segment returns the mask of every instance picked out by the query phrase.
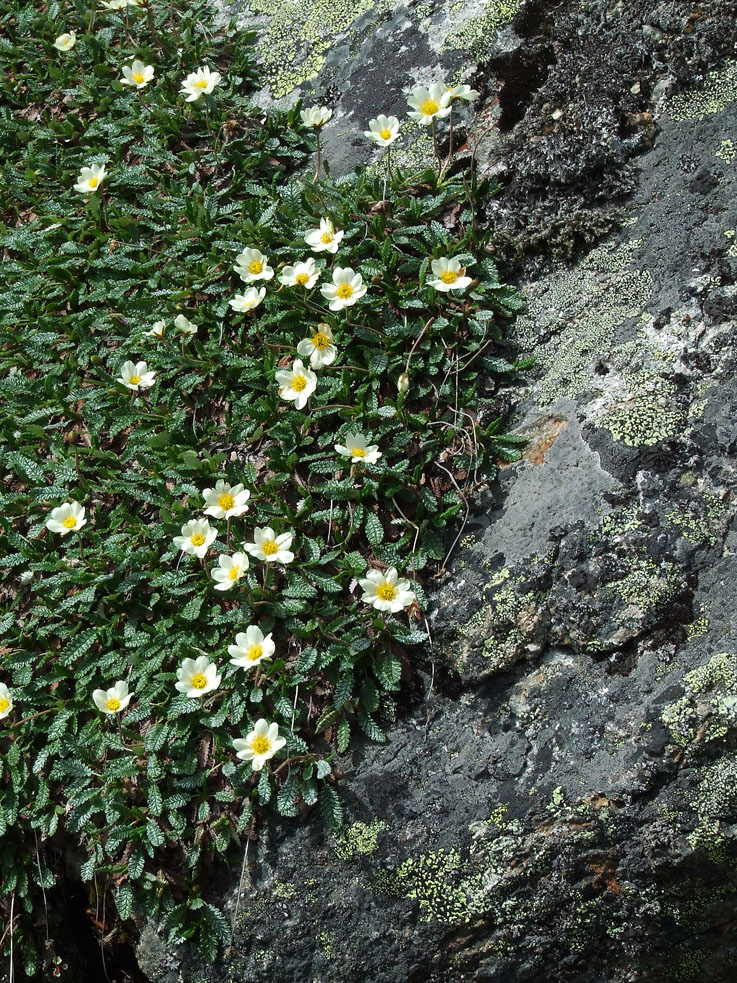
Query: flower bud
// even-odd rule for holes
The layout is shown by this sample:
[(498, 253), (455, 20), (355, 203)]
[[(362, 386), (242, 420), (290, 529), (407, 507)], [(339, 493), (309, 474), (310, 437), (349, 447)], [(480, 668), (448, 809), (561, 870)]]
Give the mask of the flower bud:
[(410, 381), (409, 376), (405, 371), (397, 378), (397, 388), (398, 392), (403, 393), (408, 391), (410, 385)]

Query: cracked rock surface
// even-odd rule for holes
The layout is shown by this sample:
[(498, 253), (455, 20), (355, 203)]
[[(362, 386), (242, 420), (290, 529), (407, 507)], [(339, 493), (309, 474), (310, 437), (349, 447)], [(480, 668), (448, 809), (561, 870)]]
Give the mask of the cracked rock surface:
[[(520, 463), (506, 467), (476, 513), (435, 596), (429, 618), (434, 646), (424, 653), (403, 714), (388, 728), (388, 743), (356, 745), (339, 763), (347, 826), (341, 839), (328, 834), (319, 821), (272, 820), (250, 849), (231, 949), (223, 963), (208, 968), (186, 950), (167, 949), (148, 926), (139, 945), (140, 966), (156, 983), (457, 983), (634, 983), (638, 981), (734, 983), (737, 970), (737, 536), (734, 499), (737, 441), (737, 65), (733, 62), (734, 4), (643, 4), (626, 0), (605, 2), (522, 5), (509, 23), (485, 41), (484, 92), (502, 94), (477, 107), (477, 125), (490, 115), (503, 122), (483, 144), (480, 167), (501, 177), (504, 189), (488, 206), (501, 254), (514, 255), (528, 309), (510, 328), (510, 345), (536, 359), (513, 408), (513, 427), (530, 438)], [(236, 913), (238, 858), (220, 898), (231, 918)], [(435, 68), (428, 47), (417, 70)], [(371, 58), (370, 34), (356, 59)], [(445, 8), (428, 3), (430, 20)]]

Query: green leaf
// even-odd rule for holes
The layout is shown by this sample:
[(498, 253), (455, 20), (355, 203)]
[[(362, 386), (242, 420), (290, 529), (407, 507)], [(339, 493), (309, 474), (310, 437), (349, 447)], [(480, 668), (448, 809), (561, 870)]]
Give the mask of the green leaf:
[(377, 546), (383, 541), (384, 535), (384, 530), (381, 522), (378, 516), (372, 512), (367, 512), (365, 520), (365, 528), (367, 539), (372, 546)]

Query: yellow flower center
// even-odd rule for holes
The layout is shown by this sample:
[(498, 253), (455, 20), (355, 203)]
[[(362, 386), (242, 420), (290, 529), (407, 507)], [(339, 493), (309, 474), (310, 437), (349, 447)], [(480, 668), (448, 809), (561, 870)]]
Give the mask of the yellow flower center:
[(0, 713), (4, 713), (9, 707), (10, 703), (7, 699), (0, 697)]
[(428, 99), (421, 104), (421, 112), (425, 115), (431, 116), (438, 112), (439, 108), (439, 104), (433, 99)]
[(74, 529), (77, 523), (76, 517), (72, 515), (66, 517), (63, 521), (63, 526), (68, 529)]
[(309, 275), (303, 272), (295, 275), (295, 280), (298, 285), (304, 286), (308, 283), (309, 279)]
[(219, 496), (218, 501), (218, 505), (223, 511), (227, 511), (233, 508), (235, 503), (234, 498), (230, 493), (224, 493)]
[(451, 284), (457, 281), (459, 274), (450, 270), (447, 270), (440, 275), (440, 279), (443, 283), (447, 284)]
[(191, 542), (193, 546), (199, 547), (205, 543), (205, 537), (202, 533), (196, 532), (191, 537)]
[(335, 295), (343, 299), (347, 299), (353, 296), (354, 290), (352, 286), (348, 283), (343, 283), (338, 286)]
[(398, 593), (396, 587), (384, 581), (377, 589), (377, 596), (384, 601), (391, 601), (395, 599)]
[(117, 712), (120, 708), (120, 702), (117, 698), (113, 697), (108, 697), (106, 703), (107, 710), (113, 712)]
[(97, 187), (99, 183), (99, 179), (96, 177), (90, 177), (88, 181), (88, 186), (93, 189)]
[(240, 566), (235, 565), (230, 568), (228, 576), (231, 581), (235, 581), (239, 578), (240, 574)]
[(307, 380), (305, 376), (301, 375), (296, 375), (298, 376), (294, 377), (291, 383), (291, 387), (294, 391), (299, 392), (303, 391), (307, 385)]
[(249, 272), (253, 275), (260, 274), (263, 270), (263, 263), (258, 260), (253, 260), (249, 266)]
[(384, 140), (388, 140), (392, 136), (391, 129), (384, 128), (379, 132), (379, 136)]
[(246, 658), (250, 661), (255, 662), (261, 657), (263, 653), (263, 647), (259, 644), (254, 644), (247, 649)]
[(261, 543), (261, 548), (264, 554), (268, 556), (275, 555), (278, 551), (278, 546), (274, 540), (267, 540)]
[(321, 234), (321, 241), (326, 244), (332, 242), (334, 237), (333, 233), (326, 231)]
[(194, 83), (194, 88), (199, 88), (203, 89), (207, 87), (208, 83), (206, 79), (200, 79)]
[(205, 675), (201, 673), (196, 673), (191, 677), (190, 682), (191, 687), (199, 690), (205, 688), (207, 684), (207, 680)]
[(134, 374), (129, 377), (129, 382), (131, 385), (135, 385), (139, 384), (141, 380), (141, 376), (136, 374)]
[(325, 349), (330, 343), (330, 339), (324, 334), (319, 332), (313, 336), (311, 340), (313, 345), (316, 349), (321, 350)]
[(143, 73), (138, 72), (132, 75), (133, 80), (138, 84), (141, 84), (145, 82), (145, 77)]
[(271, 744), (269, 738), (263, 735), (256, 736), (252, 743), (252, 749), (254, 753), (260, 755), (268, 752), (271, 748)]
[(366, 454), (366, 448), (358, 446), (360, 447), (354, 447), (350, 449), (353, 457), (358, 457), (363, 458)]

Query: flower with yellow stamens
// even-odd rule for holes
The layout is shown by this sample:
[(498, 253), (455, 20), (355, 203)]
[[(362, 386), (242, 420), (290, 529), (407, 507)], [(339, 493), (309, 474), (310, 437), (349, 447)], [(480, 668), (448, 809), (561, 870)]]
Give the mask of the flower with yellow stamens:
[(76, 33), (72, 31), (70, 32), (61, 34), (54, 42), (54, 47), (61, 52), (66, 52), (71, 50), (76, 44)]
[(228, 590), (236, 586), (238, 582), (248, 569), (249, 561), (245, 553), (238, 552), (230, 556), (222, 555), (218, 556), (218, 566), (212, 569), (212, 578), (216, 581), (214, 589), (221, 591)]
[(257, 307), (263, 300), (266, 293), (266, 288), (262, 286), (259, 290), (255, 287), (250, 287), (245, 290), (244, 294), (236, 294), (234, 298), (229, 301), (229, 305), (237, 312), (241, 313), (250, 311)]
[(49, 518), (46, 522), (46, 528), (63, 536), (80, 529), (86, 524), (85, 508), (75, 501), (71, 501), (53, 509)]
[(203, 492), (203, 497), (207, 508), (204, 509), (205, 514), (220, 519), (227, 519), (244, 514), (248, 509), (247, 503), (250, 496), (250, 491), (244, 488), (242, 482), (233, 486), (223, 479), (218, 479), (214, 488), (206, 488)]
[(135, 59), (130, 66), (124, 66), (122, 69), (123, 76), (120, 80), (122, 84), (131, 86), (137, 89), (142, 89), (154, 78), (154, 68), (150, 65), (145, 65), (141, 60)]
[(297, 346), (297, 353), (309, 358), (311, 369), (321, 369), (333, 363), (336, 357), (337, 350), (333, 342), (333, 335), (330, 326), (325, 323), (319, 323), (311, 336), (300, 341)]
[(416, 599), (416, 595), (410, 588), (410, 581), (406, 579), (399, 579), (396, 568), (391, 567), (384, 574), (377, 570), (369, 570), (364, 578), (357, 581), (364, 592), (361, 601), (369, 604), (379, 611), (395, 613), (406, 607)]
[(175, 547), (185, 553), (201, 558), (205, 556), (210, 546), (217, 536), (217, 530), (210, 526), (208, 519), (192, 519), (181, 527), (181, 535), (175, 536), (173, 540)]
[(280, 397), (287, 401), (294, 401), (295, 408), (299, 410), (304, 408), (311, 394), (315, 391), (317, 384), (317, 377), (314, 372), (309, 369), (305, 368), (301, 360), (297, 359), (290, 370), (280, 370), (275, 373), (276, 380), (280, 387), (279, 392)]
[(132, 391), (137, 391), (150, 388), (155, 384), (155, 371), (149, 371), (146, 361), (141, 361), (135, 364), (131, 361), (126, 361), (121, 368), (121, 374), (116, 380)]
[(316, 267), (314, 259), (310, 257), (306, 261), (298, 263), (293, 266), (285, 266), (280, 274), (278, 278), (279, 282), (286, 286), (298, 286), (307, 289), (311, 289), (320, 277), (321, 269)]
[(321, 218), (319, 228), (309, 230), (305, 233), (304, 238), (305, 242), (309, 245), (312, 251), (317, 253), (322, 252), (336, 253), (339, 247), (340, 242), (344, 235), (344, 231), (335, 229), (332, 221), (328, 218)]
[(244, 632), (238, 632), (235, 638), (235, 644), (228, 646), (228, 652), (231, 656), (231, 664), (244, 668), (250, 668), (260, 664), (263, 660), (272, 658), (275, 650), (275, 645), (272, 639), (272, 633), (268, 633), (265, 637), (257, 626), (249, 625)]
[(434, 119), (446, 118), (451, 113), (450, 98), (450, 92), (443, 82), (433, 83), (429, 88), (418, 85), (413, 87), (407, 101), (413, 111), (408, 113), (409, 117), (422, 125), (430, 125)]
[(88, 194), (96, 192), (106, 177), (106, 170), (104, 165), (93, 164), (87, 167), (82, 167), (76, 183), (74, 186), (74, 190), (81, 194)]
[(399, 138), (400, 132), (400, 122), (396, 116), (388, 117), (382, 114), (377, 117), (369, 121), (369, 130), (364, 131), (364, 136), (381, 147), (388, 147)]
[(329, 301), (329, 310), (338, 311), (355, 304), (367, 291), (367, 287), (363, 283), (361, 273), (355, 273), (351, 267), (336, 267), (333, 271), (333, 284), (323, 284), (320, 289), (324, 298)]
[(279, 736), (277, 722), (269, 723), (262, 717), (256, 723), (252, 731), (243, 739), (234, 739), (233, 744), (238, 758), (251, 763), (253, 771), (260, 771), (267, 760), (274, 756), (286, 743), (286, 739)]
[(9, 715), (13, 707), (13, 701), (11, 692), (4, 683), (0, 683), (0, 719), (3, 719)]
[(203, 66), (188, 75), (182, 84), (180, 92), (187, 95), (185, 101), (190, 102), (198, 101), (203, 94), (210, 94), (221, 79), (220, 73), (216, 72), (212, 72), (208, 66)]
[(252, 247), (245, 247), (240, 254), (236, 257), (234, 269), (245, 283), (251, 283), (261, 280), (271, 280), (274, 275), (274, 270), (268, 264), (268, 257), (259, 250)]
[(434, 278), (427, 280), (427, 284), (440, 292), (448, 292), (452, 290), (464, 290), (473, 282), (472, 278), (465, 275), (466, 271), (458, 259), (443, 257), (432, 261), (431, 266)]
[(220, 684), (221, 676), (217, 674), (217, 667), (205, 656), (199, 656), (195, 660), (187, 658), (183, 662), (181, 667), (176, 670), (177, 680), (174, 687), (189, 698), (198, 699), (202, 697), (207, 693), (217, 689)]
[(290, 532), (283, 533), (277, 536), (271, 527), (256, 527), (254, 531), (254, 543), (244, 543), (244, 548), (254, 557), (267, 563), (276, 562), (284, 564), (293, 562), (295, 555), (290, 549), (294, 535)]
[(128, 705), (134, 693), (129, 692), (127, 683), (124, 681), (118, 681), (110, 688), (106, 690), (100, 689), (94, 690), (92, 697), (95, 704), (103, 713), (112, 715), (123, 711)]
[(358, 433), (348, 433), (345, 438), (345, 444), (335, 444), (335, 451), (342, 455), (351, 458), (351, 463), (375, 463), (383, 455), (378, 449), (378, 445), (367, 445), (365, 435)]

